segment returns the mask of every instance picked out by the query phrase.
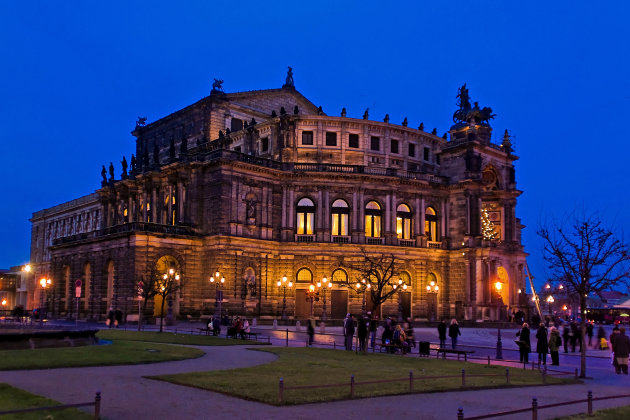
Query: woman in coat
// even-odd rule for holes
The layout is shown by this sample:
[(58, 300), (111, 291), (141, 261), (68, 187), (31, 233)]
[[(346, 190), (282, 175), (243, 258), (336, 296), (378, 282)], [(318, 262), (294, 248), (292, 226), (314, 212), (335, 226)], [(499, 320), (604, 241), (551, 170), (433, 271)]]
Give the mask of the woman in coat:
[(561, 340), (560, 335), (556, 327), (551, 327), (551, 331), (549, 337), (549, 348), (552, 361), (552, 365), (559, 366), (559, 351), (561, 344)]
[(540, 324), (540, 325), (536, 334), (537, 342), (537, 351), (539, 360), (539, 364), (541, 363), (546, 366), (546, 357), (548, 350), (549, 344), (548, 346), (547, 331), (544, 324)]
[(527, 323), (523, 323), (522, 328), (516, 335), (518, 336), (520, 342), (519, 347), (520, 363), (528, 363), (528, 355), (531, 349), (530, 336), (530, 331)]
[(457, 322), (456, 319), (452, 319), (451, 323), (449, 327), (449, 337), (451, 337), (452, 343), (452, 349), (456, 349), (457, 344), (458, 336), (462, 336)]

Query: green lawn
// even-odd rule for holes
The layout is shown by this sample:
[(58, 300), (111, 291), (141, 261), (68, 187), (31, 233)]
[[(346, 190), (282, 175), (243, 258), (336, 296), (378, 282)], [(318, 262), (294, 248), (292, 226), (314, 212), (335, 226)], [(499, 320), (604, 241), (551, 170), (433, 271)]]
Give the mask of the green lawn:
[(609, 420), (630, 419), (630, 406), (624, 406), (620, 407), (614, 408), (595, 411), (592, 416), (587, 416), (586, 414), (580, 415), (568, 416), (555, 419), (557, 420), (576, 420), (580, 419), (599, 420)]
[[(0, 382), (0, 411), (41, 407), (60, 405), (60, 403), (10, 386)], [(48, 419), (61, 420), (90, 419), (94, 416), (74, 408), (60, 410), (38, 411), (33, 413), (6, 415), (1, 417), (4, 420), (35, 420)], [(93, 401), (94, 395), (92, 395), (80, 402), (88, 402)], [(88, 408), (93, 414), (93, 406)]]
[[(271, 352), (279, 356), (276, 361), (263, 365), (240, 369), (157, 376), (151, 378), (224, 393), (242, 398), (278, 405), (278, 378), (283, 378), (285, 388), (293, 386), (331, 384), (344, 384), (338, 387), (295, 390), (285, 389), (284, 396), (284, 404), (298, 404), (346, 399), (350, 397), (350, 376), (355, 374), (355, 397), (403, 394), (409, 392), (409, 371), (414, 372), (414, 392), (428, 392), (461, 389), (461, 370), (466, 369), (467, 375), (478, 374), (498, 374), (498, 377), (466, 377), (466, 388), (495, 387), (506, 387), (505, 368), (437, 359), (411, 358), (380, 354), (357, 355), (352, 352), (310, 348), (261, 348), (257, 350)], [(536, 372), (511, 369), (511, 386), (542, 384), (541, 375)], [(360, 382), (395, 378), (406, 378), (401, 381), (361, 386)], [(571, 379), (547, 378), (547, 383), (574, 383)], [(455, 375), (455, 378), (441, 379), (423, 379), (421, 377)]]
[(0, 350), (0, 370), (42, 369), (51, 368), (113, 365), (149, 363), (195, 358), (202, 356), (204, 352), (194, 348), (142, 342), (116, 340), (110, 345), (55, 348), (50, 348), (18, 350)]
[(209, 336), (205, 335), (177, 334), (166, 332), (143, 332), (114, 329), (104, 329), (97, 332), (97, 337), (107, 340), (117, 340), (140, 341), (175, 344), (191, 345), (214, 346), (248, 345), (267, 344), (260, 342), (246, 340)]

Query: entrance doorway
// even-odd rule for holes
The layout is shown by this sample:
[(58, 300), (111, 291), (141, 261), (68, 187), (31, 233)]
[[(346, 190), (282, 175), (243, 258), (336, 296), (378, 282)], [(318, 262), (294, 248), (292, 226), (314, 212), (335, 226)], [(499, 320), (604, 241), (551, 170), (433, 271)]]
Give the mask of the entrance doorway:
[(347, 313), (348, 307), (348, 291), (344, 290), (331, 290), (331, 319), (344, 319)]
[(305, 320), (309, 318), (310, 314), (310, 301), (311, 300), (307, 301), (306, 296), (306, 289), (297, 289), (295, 292), (295, 318), (301, 320)]
[(401, 294), (402, 316), (405, 320), (411, 317), (411, 293), (409, 292), (402, 292)]

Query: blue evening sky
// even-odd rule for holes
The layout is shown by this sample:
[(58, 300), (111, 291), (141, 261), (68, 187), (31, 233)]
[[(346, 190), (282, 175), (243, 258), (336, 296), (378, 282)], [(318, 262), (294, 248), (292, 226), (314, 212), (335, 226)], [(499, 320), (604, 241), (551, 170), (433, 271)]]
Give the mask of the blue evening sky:
[(440, 135), (451, 127), (457, 88), (466, 81), (473, 100), (496, 111), (493, 136), (498, 143), (507, 127), (515, 139), (518, 188), (523, 191), (516, 212), (525, 226), (523, 240), (533, 274), (542, 282), (548, 274), (541, 259), (541, 243), (535, 234), (538, 224), (550, 218), (564, 219), (575, 208), (600, 215), (621, 232), (628, 229), (627, 211), (629, 202), (626, 174), (630, 138), (624, 127), (630, 120), (629, 2), (623, 1), (540, 1), (358, 2), (136, 1), (4, 1), (0, 3), (0, 141), (3, 159), (0, 170), (5, 202), (0, 208), (0, 267), (6, 268), (29, 261), (30, 216), (36, 211), (91, 193), (99, 187), (101, 165), (114, 161), (118, 177), (122, 156), (134, 153), (134, 139), (130, 134), (138, 115), (153, 121), (209, 95), (213, 77), (222, 78), (227, 92), (281, 87), (289, 64), (294, 68), (295, 88), (330, 115), (336, 115), (346, 106), (349, 116), (360, 118), (368, 106), (371, 119), (381, 120), (387, 112), (395, 124), (407, 117), (412, 128), (424, 122), (426, 131), (436, 127)]

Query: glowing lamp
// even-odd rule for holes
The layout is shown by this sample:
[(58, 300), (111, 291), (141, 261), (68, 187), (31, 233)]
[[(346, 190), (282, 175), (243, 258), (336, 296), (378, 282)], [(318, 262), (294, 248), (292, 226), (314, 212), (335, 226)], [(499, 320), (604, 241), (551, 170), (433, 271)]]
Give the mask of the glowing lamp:
[(315, 288), (315, 285), (311, 283), (309, 286), (309, 290), (310, 292), (314, 292)]
[(496, 282), (495, 285), (496, 290), (499, 292), (502, 290), (502, 283), (500, 282)]
[(222, 284), (225, 283), (225, 279), (223, 276), (220, 281)]
[(24, 271), (27, 272), (31, 272), (32, 268), (30, 264), (26, 264), (24, 267)]
[(427, 285), (426, 288), (427, 291), (430, 291), (431, 290), (431, 286)]
[(278, 287), (280, 287), (282, 283), (281, 281), (278, 281), (277, 284)]
[(293, 283), (291, 282), (290, 283), (289, 281), (288, 286), (290, 289), (293, 285)]

